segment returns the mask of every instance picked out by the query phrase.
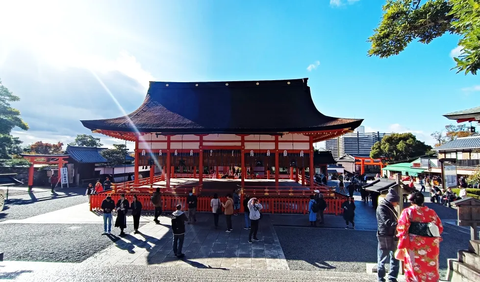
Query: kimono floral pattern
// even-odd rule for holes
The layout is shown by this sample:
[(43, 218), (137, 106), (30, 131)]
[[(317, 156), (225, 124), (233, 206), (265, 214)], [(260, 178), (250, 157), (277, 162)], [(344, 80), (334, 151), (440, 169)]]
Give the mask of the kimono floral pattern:
[(416, 206), (414, 205), (403, 210), (398, 222), (397, 228), (399, 240), (399, 249), (404, 252), (405, 277), (407, 282), (416, 282), (439, 281), (439, 267), (438, 263), (439, 259), (439, 246), (441, 241), (441, 237), (426, 237), (408, 234), (408, 232), (411, 222), (434, 223), (438, 226), (440, 234), (443, 232), (443, 227), (440, 219), (435, 211), (425, 206)]

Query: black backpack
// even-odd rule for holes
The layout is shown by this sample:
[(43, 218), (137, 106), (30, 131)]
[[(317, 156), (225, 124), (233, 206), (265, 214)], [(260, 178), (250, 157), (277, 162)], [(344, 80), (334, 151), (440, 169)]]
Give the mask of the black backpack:
[(312, 209), (313, 212), (316, 213), (320, 210), (320, 207), (317, 201), (314, 201), (314, 202), (311, 209)]

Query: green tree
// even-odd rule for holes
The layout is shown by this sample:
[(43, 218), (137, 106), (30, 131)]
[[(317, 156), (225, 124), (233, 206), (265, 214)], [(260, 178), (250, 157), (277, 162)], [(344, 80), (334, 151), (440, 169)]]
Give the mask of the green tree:
[(428, 44), (435, 39), (447, 33), (459, 34), (460, 38), (458, 45), (462, 48), (460, 55), (455, 58), (457, 72), (471, 73), (475, 75), (480, 67), (480, 0), (388, 0), (383, 7), (383, 17), (378, 27), (374, 30), (374, 34), (368, 40), (371, 44), (371, 48), (368, 52), (369, 56), (377, 56), (382, 58), (397, 55), (405, 49), (412, 41), (417, 40), (422, 43)]
[(61, 154), (63, 153), (62, 146), (63, 148), (63, 143), (59, 142), (57, 144), (45, 143), (41, 141), (38, 141), (33, 144), (29, 146), (23, 150), (27, 153), (34, 154)]
[(11, 107), (10, 102), (15, 102), (20, 100), (20, 98), (12, 93), (9, 89), (4, 86), (0, 79), (0, 159), (10, 159), (14, 155), (20, 153), (21, 150), (20, 145), (22, 143), (18, 138), (11, 135), (12, 128), (18, 127), (24, 130), (28, 130), (28, 125), (21, 119), (20, 115), (20, 111)]
[(108, 149), (101, 151), (101, 155), (108, 161), (108, 165), (112, 167), (118, 165), (124, 164), (127, 153), (128, 155), (128, 150), (125, 144), (115, 144), (112, 146), (116, 147), (113, 149)]
[(82, 134), (78, 134), (80, 135), (77, 135), (74, 142), (70, 143), (70, 145), (74, 146), (89, 147), (100, 147), (104, 144), (100, 143), (100, 138), (96, 138), (90, 135)]
[(383, 158), (387, 161), (396, 161), (407, 160), (412, 158), (421, 156), (427, 154), (431, 150), (431, 146), (426, 145), (425, 143), (418, 140), (416, 138), (412, 133), (395, 133), (383, 137), (381, 141), (376, 142), (372, 148), (370, 155), (371, 158)]

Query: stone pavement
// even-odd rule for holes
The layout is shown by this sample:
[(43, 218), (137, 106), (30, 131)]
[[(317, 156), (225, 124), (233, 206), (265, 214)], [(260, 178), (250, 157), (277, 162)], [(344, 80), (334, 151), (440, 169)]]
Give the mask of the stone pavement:
[[(158, 225), (152, 222), (140, 228), (141, 234), (129, 234), (124, 238), (111, 237), (115, 244), (87, 259), (82, 263), (88, 265), (106, 266), (119, 265), (159, 265), (163, 267), (193, 267), (231, 269), (259, 269), (284, 270), (289, 269), (281, 246), (271, 221), (268, 216), (261, 220), (258, 236), (260, 242), (248, 243), (248, 230), (243, 230), (243, 214), (233, 218), (233, 229), (232, 233), (226, 233), (224, 228), (213, 229), (213, 214), (197, 214), (197, 224), (187, 225), (183, 252), (186, 256), (181, 260), (175, 257), (172, 250), (172, 234), (170, 229), (171, 221), (169, 217), (161, 217), (161, 224)], [(222, 215), (219, 221), (226, 220)]]

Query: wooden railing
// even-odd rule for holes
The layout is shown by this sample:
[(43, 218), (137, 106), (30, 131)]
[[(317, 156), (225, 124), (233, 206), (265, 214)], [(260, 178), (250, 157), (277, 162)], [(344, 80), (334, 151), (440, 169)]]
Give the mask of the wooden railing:
[[(308, 214), (309, 197), (274, 197), (258, 197), (263, 207), (263, 212), (268, 213)], [(184, 210), (187, 210), (186, 201), (186, 196), (167, 195), (163, 194), (162, 197), (162, 209), (165, 211), (174, 211), (177, 204), (181, 204)], [(325, 198), (327, 205), (325, 213), (338, 215), (342, 213), (341, 205), (346, 200), (342, 198)], [(202, 212), (212, 212), (212, 209), (210, 205), (212, 197), (198, 196), (197, 211)], [(135, 193), (142, 204), (144, 210), (151, 211), (155, 209), (151, 201), (151, 194), (141, 193)], [(90, 210), (97, 210), (101, 208), (101, 204), (107, 195), (105, 194), (90, 195)], [(116, 203), (120, 197), (120, 193), (110, 193), (112, 198)], [(126, 199), (130, 202), (132, 202), (134, 193), (126, 194)], [(226, 201), (226, 197), (219, 197), (222, 202)], [(244, 212), (243, 204), (241, 205), (241, 212)], [(243, 203), (243, 194), (241, 200)]]

